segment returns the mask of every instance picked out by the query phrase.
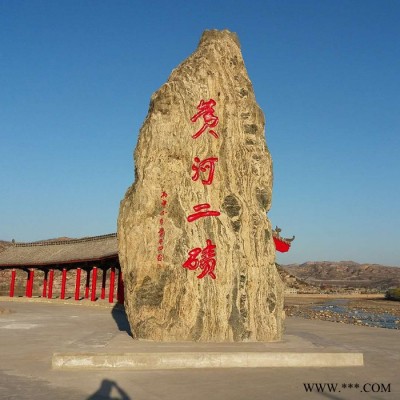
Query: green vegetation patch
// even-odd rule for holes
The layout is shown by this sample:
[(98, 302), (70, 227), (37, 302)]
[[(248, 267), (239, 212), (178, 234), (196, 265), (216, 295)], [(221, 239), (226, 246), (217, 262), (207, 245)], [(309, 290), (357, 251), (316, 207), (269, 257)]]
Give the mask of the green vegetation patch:
[(395, 289), (390, 289), (386, 291), (385, 298), (389, 300), (400, 301), (400, 288), (393, 288)]

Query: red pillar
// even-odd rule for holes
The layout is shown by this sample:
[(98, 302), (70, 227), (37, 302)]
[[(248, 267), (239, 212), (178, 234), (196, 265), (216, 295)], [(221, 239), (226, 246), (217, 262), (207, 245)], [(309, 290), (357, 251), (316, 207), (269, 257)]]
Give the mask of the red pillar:
[(47, 282), (48, 274), (48, 270), (46, 270), (44, 271), (43, 286), (42, 297), (45, 298), (46, 298), (47, 294)]
[(113, 303), (114, 299), (114, 294), (115, 276), (115, 267), (111, 267), (110, 274), (110, 279), (109, 296), (109, 303)]
[(91, 301), (95, 301), (96, 299), (96, 293), (97, 275), (97, 267), (93, 267), (92, 272), (92, 286), (91, 297)]
[(29, 269), (28, 272), (28, 276), (26, 286), (26, 297), (31, 298), (32, 296), (33, 288), (34, 270), (35, 269)]
[(88, 299), (89, 298), (89, 294), (90, 278), (90, 269), (87, 269), (86, 272), (87, 276), (86, 274), (86, 278), (85, 295), (85, 299)]
[(25, 297), (28, 297), (29, 292), (30, 276), (30, 271), (29, 269), (26, 271), (27, 273), (26, 285), (25, 290)]
[(118, 278), (117, 295), (117, 299), (118, 303), (123, 304), (124, 304), (124, 286), (122, 274), (122, 270), (120, 268), (119, 271)]
[(107, 269), (105, 268), (103, 268), (102, 280), (101, 295), (101, 299), (105, 299), (105, 293), (106, 281)]
[(75, 293), (75, 300), (79, 300), (80, 298), (80, 290), (81, 272), (81, 268), (77, 268), (76, 276)]
[(10, 291), (9, 295), (10, 297), (14, 297), (15, 287), (16, 274), (16, 270), (14, 269), (12, 269), (11, 274)]
[(66, 281), (67, 276), (67, 272), (66, 268), (63, 268), (62, 271), (62, 275), (61, 292), (60, 299), (65, 299)]
[(48, 291), (48, 298), (51, 299), (52, 299), (53, 286), (54, 276), (54, 270), (52, 269), (51, 268), (49, 274)]
[(31, 276), (30, 291), (29, 295), (31, 295), (28, 297), (32, 297), (33, 293), (34, 278), (34, 274), (35, 270), (32, 268), (30, 272), (31, 272)]

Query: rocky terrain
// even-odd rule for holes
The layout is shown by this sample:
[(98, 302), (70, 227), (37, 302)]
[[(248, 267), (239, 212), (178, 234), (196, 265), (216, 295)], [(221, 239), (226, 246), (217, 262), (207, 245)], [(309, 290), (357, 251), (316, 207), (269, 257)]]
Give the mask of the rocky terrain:
[(400, 329), (400, 302), (384, 300), (383, 296), (380, 298), (326, 299), (299, 296), (297, 297), (289, 297), (285, 298), (285, 311), (287, 316), (292, 317), (297, 317), (309, 319), (317, 319), (327, 321), (379, 328)]
[(363, 288), (383, 290), (393, 287), (400, 287), (400, 268), (373, 264), (360, 264), (350, 261), (332, 262), (322, 261), (320, 262), (308, 262), (300, 264), (283, 265), (282, 269), (288, 273), (309, 284), (315, 286), (344, 287)]
[(295, 289), (300, 293), (320, 293), (320, 288), (312, 285), (298, 278), (290, 273), (277, 263), (276, 265), (277, 269), (280, 276), (286, 288), (291, 288)]

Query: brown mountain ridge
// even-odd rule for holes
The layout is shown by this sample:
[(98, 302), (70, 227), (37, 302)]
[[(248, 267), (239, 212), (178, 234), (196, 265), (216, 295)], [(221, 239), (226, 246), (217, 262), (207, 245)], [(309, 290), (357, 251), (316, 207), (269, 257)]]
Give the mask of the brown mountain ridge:
[(316, 286), (344, 287), (377, 289), (382, 290), (395, 287), (400, 287), (400, 267), (392, 267), (376, 264), (361, 264), (351, 261), (330, 262), (328, 261), (314, 262), (308, 262), (300, 264), (281, 265), (282, 269), (301, 280), (311, 285)]

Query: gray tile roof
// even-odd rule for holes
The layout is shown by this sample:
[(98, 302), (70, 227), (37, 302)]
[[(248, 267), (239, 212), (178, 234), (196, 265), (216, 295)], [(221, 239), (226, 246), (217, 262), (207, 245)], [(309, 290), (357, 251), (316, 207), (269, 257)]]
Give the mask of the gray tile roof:
[(17, 243), (7, 246), (0, 253), (0, 267), (13, 266), (50, 265), (99, 260), (118, 256), (118, 249), (117, 236), (115, 233), (106, 235), (76, 239), (27, 243)]

